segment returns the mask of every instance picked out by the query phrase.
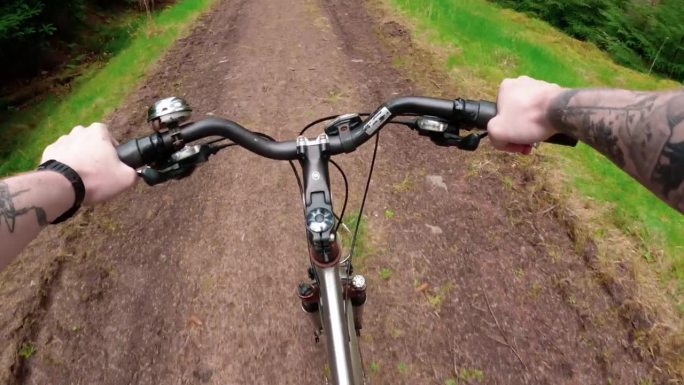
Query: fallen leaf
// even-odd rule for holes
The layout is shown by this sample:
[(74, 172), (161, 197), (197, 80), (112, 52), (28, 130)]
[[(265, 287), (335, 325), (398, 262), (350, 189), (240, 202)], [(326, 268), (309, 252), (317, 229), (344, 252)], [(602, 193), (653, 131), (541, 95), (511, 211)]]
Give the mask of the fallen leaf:
[(191, 315), (188, 320), (188, 324), (190, 325), (201, 326), (203, 325), (203, 322), (195, 315)]
[(421, 292), (423, 292), (427, 290), (429, 286), (429, 284), (428, 283), (424, 283), (422, 284), (416, 288), (416, 291)]

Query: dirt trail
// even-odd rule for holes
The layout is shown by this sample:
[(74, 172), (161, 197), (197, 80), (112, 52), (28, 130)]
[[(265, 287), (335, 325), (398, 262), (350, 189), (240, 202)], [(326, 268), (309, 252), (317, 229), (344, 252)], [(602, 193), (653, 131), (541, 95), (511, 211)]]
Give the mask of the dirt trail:
[[(72, 224), (47, 231), (0, 279), (0, 336), (7, 341), (0, 356), (0, 382), (14, 384), (315, 384), (324, 382), (324, 346), (314, 344), (311, 330), (293, 293), (307, 266), (299, 200), (290, 167), (237, 149), (220, 153), (188, 179), (153, 188), (143, 186), (108, 205), (84, 212)], [(629, 336), (615, 315), (611, 298), (593, 281), (562, 227), (547, 215), (540, 214), (526, 221), (514, 221), (519, 201), (477, 157), (439, 148), (398, 127), (384, 130), (367, 213), (370, 251), (363, 265), (371, 286), (362, 345), (370, 383), (442, 384), (459, 375), (471, 383), (638, 384), (649, 368), (630, 348)], [(392, 58), (374, 31), (391, 29), (390, 37), (410, 47), (410, 37), (394, 24), (376, 24), (360, 0), (327, 1), (303, 0), (224, 0), (172, 49), (142, 87), (110, 119), (119, 139), (143, 134), (145, 107), (162, 96), (183, 95), (195, 107), (195, 119), (208, 114), (223, 115), (280, 139), (293, 138), (303, 124), (321, 115), (373, 109), (379, 102), (396, 94), (419, 93), (391, 67)], [(357, 195), (361, 191), (371, 145), (341, 160)], [(16, 356), (20, 346), (35, 346), (36, 351), (28, 360)], [(424, 282), (430, 287), (422, 293), (415, 288)]]

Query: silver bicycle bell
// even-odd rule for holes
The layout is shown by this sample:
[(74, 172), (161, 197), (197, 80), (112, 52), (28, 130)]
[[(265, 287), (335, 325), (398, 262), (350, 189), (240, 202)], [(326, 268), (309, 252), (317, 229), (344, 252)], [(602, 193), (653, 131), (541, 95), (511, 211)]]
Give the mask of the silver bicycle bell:
[(153, 104), (148, 110), (148, 116), (147, 120), (155, 131), (158, 131), (177, 128), (182, 123), (188, 120), (191, 116), (192, 110), (187, 102), (183, 99), (179, 97), (171, 97), (162, 99)]

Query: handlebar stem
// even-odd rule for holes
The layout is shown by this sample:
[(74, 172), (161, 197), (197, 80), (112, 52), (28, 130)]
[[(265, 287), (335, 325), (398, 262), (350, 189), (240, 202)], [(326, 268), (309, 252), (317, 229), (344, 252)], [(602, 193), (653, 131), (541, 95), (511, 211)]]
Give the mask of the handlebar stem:
[(304, 198), (306, 225), (309, 240), (315, 251), (311, 256), (319, 263), (326, 264), (332, 262), (337, 256), (333, 252), (335, 221), (330, 190), (328, 162), (330, 158), (328, 136), (322, 133), (317, 139), (311, 141), (302, 136), (297, 138), (297, 151), (302, 169), (304, 186)]

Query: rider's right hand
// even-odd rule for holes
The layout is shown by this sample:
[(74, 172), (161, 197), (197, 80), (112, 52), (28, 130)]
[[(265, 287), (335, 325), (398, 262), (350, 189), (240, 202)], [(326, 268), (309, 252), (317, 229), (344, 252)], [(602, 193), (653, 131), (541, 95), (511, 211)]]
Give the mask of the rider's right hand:
[(546, 116), (550, 102), (564, 90), (558, 85), (533, 79), (525, 76), (514, 79), (506, 79), (501, 83), (497, 99), (497, 116), (489, 121), (487, 129), (489, 139), (495, 148), (506, 151), (528, 154), (533, 144), (547, 139), (558, 132), (551, 125)]
[(138, 178), (136, 171), (120, 161), (114, 146), (118, 144), (113, 138), (105, 125), (100, 123), (93, 123), (88, 127), (78, 126), (73, 129), (70, 134), (61, 137), (54, 143), (46, 147), (43, 153), (41, 163), (51, 159), (56, 160), (67, 165), (76, 171), (83, 181), (86, 193), (83, 203), (89, 205), (102, 202), (110, 199), (134, 185)]

